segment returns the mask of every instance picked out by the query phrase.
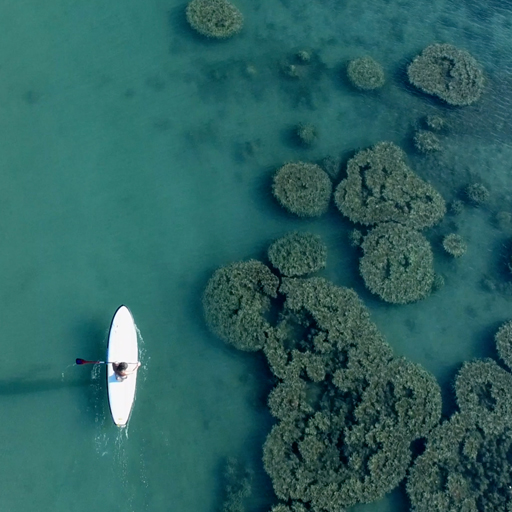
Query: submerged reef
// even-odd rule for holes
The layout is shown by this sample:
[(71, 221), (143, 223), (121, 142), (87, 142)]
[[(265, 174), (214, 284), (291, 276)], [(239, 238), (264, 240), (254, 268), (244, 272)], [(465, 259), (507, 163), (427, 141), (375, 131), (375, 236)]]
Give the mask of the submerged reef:
[(432, 285), (432, 293), (433, 293), (442, 289), (445, 285), (445, 279), (443, 275), (438, 273), (435, 273), (434, 278)]
[[(455, 391), (459, 410), (450, 419), (434, 429), (428, 437), (425, 451), (416, 460), (410, 471), (407, 483), (407, 490), (414, 512), (476, 512), (501, 511), (506, 512), (512, 510), (512, 475), (510, 468), (512, 461), (512, 374), (502, 368), (492, 359), (472, 361), (463, 365), (456, 378)], [(510, 337), (510, 321), (502, 326), (496, 335), (497, 345)]]
[(300, 162), (294, 162), (286, 164), (277, 171), (273, 180), (273, 193), (281, 205), (286, 208), (290, 212), (302, 217), (315, 217), (326, 213), (329, 205), (332, 192), (332, 183), (327, 173), (316, 164)]
[(371, 57), (368, 56), (355, 59), (349, 62), (347, 69), (348, 78), (355, 87), (361, 90), (372, 90), (380, 88), (384, 85), (385, 81), (384, 71), (381, 65)]
[(439, 131), (443, 130), (446, 126), (446, 122), (444, 118), (438, 115), (429, 115), (425, 117), (424, 122), (425, 126), (430, 130)]
[(186, 18), (191, 27), (201, 34), (207, 37), (219, 39), (223, 39), (231, 37), (241, 31), (243, 24), (243, 15), (236, 7), (226, 0), (193, 0), (187, 5), (186, 12)]
[(268, 256), (272, 266), (278, 270), (282, 275), (291, 277), (300, 276), (315, 272), (326, 266), (327, 248), (320, 236), (310, 233), (303, 233), (295, 232), (287, 235), (277, 240), (271, 244), (268, 250)]
[(382, 142), (369, 149), (361, 151), (349, 160), (347, 167), (347, 177), (337, 186), (334, 198), (340, 212), (354, 222), (368, 225), (390, 221), (394, 221), (416, 229), (422, 229), (433, 226), (441, 220), (446, 211), (445, 202), (439, 193), (430, 185), (417, 176), (406, 164), (404, 152), (395, 144), (388, 142)]
[(475, 206), (481, 205), (485, 203), (489, 200), (490, 196), (490, 192), (483, 184), (479, 183), (472, 183), (465, 188), (465, 194), (468, 201)]
[(311, 49), (306, 49), (302, 48), (286, 56), (279, 61), (279, 69), (282, 76), (287, 79), (290, 85), (295, 82), (293, 89), (297, 100), (301, 99), (307, 103), (314, 102), (312, 95), (314, 86), (326, 71), (326, 67), (317, 53)]
[(361, 244), (364, 254), (360, 261), (360, 272), (368, 289), (373, 293), (378, 295), (384, 300), (391, 303), (403, 304), (423, 299), (431, 293), (434, 278), (433, 255), (430, 243), (420, 232), (402, 225), (394, 223), (383, 223), (372, 229)]
[(512, 229), (512, 213), (511, 213), (507, 211), (500, 211), (496, 214), (495, 218), (495, 222), (498, 228), (504, 231), (511, 231)]
[(295, 136), (298, 143), (304, 147), (309, 147), (313, 145), (316, 141), (318, 137), (318, 132), (317, 128), (313, 125), (308, 123), (305, 124), (301, 123), (295, 129)]
[(340, 158), (331, 156), (327, 156), (322, 158), (319, 164), (322, 169), (326, 172), (333, 181), (337, 181), (339, 175), (341, 170), (341, 163)]
[(460, 106), (469, 105), (477, 101), (481, 95), (484, 87), (484, 76), (481, 68), (475, 59), (466, 51), (449, 44), (433, 44), (424, 49), (422, 53), (414, 59), (407, 69), (409, 82), (426, 93), (437, 96), (451, 105)]
[(447, 253), (456, 258), (461, 256), (465, 253), (467, 249), (467, 245), (465, 241), (462, 236), (453, 233), (444, 237), (442, 244), (443, 244), (443, 247)]
[(454, 199), (449, 205), (449, 213), (452, 215), (456, 216), (460, 215), (464, 212), (465, 206), (463, 201), (458, 199)]
[(261, 349), (273, 329), (265, 318), (265, 314), (270, 310), (271, 298), (276, 298), (279, 280), (264, 263), (254, 260), (234, 263), (217, 270), (209, 280), (203, 296), (203, 305), (206, 321), (213, 332), (225, 341), (242, 350), (252, 351)]
[(360, 247), (364, 239), (364, 235), (361, 231), (357, 229), (354, 229), (350, 232), (349, 237), (350, 245), (353, 247)]
[(432, 132), (428, 130), (418, 130), (414, 136), (414, 144), (417, 150), (422, 153), (430, 153), (440, 151), (442, 147), (438, 136)]
[(226, 462), (223, 475), (224, 479), (224, 500), (222, 508), (222, 512), (246, 512), (245, 504), (252, 493), (252, 489), (253, 471), (235, 458), (230, 457)]

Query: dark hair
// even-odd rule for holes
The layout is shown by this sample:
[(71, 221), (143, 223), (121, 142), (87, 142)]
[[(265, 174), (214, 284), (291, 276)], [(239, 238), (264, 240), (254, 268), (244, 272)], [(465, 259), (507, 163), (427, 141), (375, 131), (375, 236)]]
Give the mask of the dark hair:
[(124, 362), (120, 362), (117, 367), (117, 371), (123, 371), (127, 369), (128, 368), (128, 364)]

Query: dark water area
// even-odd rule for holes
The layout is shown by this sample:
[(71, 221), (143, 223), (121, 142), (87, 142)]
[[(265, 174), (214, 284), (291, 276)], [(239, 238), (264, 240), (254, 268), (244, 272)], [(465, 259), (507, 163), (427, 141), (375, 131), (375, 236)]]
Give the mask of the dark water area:
[[(445, 416), (454, 412), (453, 380), (463, 361), (497, 356), (492, 336), (503, 322), (511, 319), (512, 277), (507, 266), (512, 247), (512, 129), (509, 121), (512, 104), (512, 2), (440, 1), (235, 1), (245, 18), (243, 32), (225, 41), (208, 40), (192, 32), (185, 19), (186, 1), (71, 2), (25, 0), (0, 4), (0, 135), (0, 218), (4, 243), (0, 256), (0, 302), (2, 313), (1, 440), (0, 492), (4, 510), (210, 511), (222, 509), (224, 461), (233, 456), (248, 466), (254, 475), (249, 511), (266, 511), (277, 502), (262, 463), (262, 445), (274, 422), (265, 404), (273, 381), (262, 355), (238, 352), (211, 334), (204, 322), (200, 296), (215, 269), (235, 261), (264, 258), (270, 242), (295, 229), (321, 234), (328, 247), (328, 265), (321, 275), (358, 293), (395, 354), (419, 364), (435, 376), (442, 388)], [(461, 215), (448, 217), (426, 233), (433, 247), (436, 271), (445, 277), (445, 287), (426, 299), (409, 305), (388, 305), (366, 290), (358, 270), (358, 253), (348, 238), (354, 226), (332, 206), (325, 216), (311, 221), (292, 216), (279, 207), (270, 190), (275, 169), (292, 160), (319, 161), (329, 156), (342, 168), (357, 150), (390, 140), (404, 149), (410, 167), (439, 191), (448, 203), (460, 197), (468, 183), (482, 183), (491, 194), (484, 206), (465, 208)], [(140, 333), (142, 363), (134, 412), (127, 430), (118, 431), (109, 418), (103, 367), (73, 366), (74, 358), (103, 359), (111, 315), (123, 303), (131, 307)], [(470, 52), (484, 69), (486, 83), (482, 98), (472, 106), (452, 107), (413, 88), (406, 80), (406, 67), (429, 43), (450, 43)], [(349, 83), (345, 72), (348, 61), (369, 54), (383, 66), (387, 83), (378, 91), (360, 92)], [(442, 151), (426, 155), (416, 152), (411, 137), (427, 115), (442, 115), (448, 127), (440, 136)], [(353, 507), (358, 511), (405, 511), (411, 509), (403, 484), (379, 502)], [(464, 256), (454, 260), (442, 250), (442, 237), (454, 231), (463, 236), (469, 248)], [(311, 53), (312, 61), (300, 79), (290, 79), (283, 71), (301, 50)], [(292, 132), (299, 123), (315, 125), (319, 137), (310, 148), (299, 147)]]

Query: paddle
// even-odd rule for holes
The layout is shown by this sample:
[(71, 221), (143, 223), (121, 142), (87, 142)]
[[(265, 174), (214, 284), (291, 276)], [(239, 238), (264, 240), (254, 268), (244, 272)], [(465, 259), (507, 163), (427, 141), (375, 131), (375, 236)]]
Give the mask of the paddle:
[[(77, 365), (92, 364), (113, 364), (113, 362), (101, 361), (94, 361), (86, 360), (79, 358), (76, 359), (76, 363)], [(125, 364), (139, 364), (137, 363), (129, 363), (129, 362)]]

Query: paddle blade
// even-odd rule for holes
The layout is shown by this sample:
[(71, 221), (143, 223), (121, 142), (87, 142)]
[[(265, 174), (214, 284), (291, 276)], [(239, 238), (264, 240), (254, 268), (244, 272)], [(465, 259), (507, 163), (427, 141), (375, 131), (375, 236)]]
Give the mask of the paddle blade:
[(79, 358), (76, 359), (76, 363), (77, 365), (90, 364), (96, 364), (100, 362), (98, 361), (90, 361)]

